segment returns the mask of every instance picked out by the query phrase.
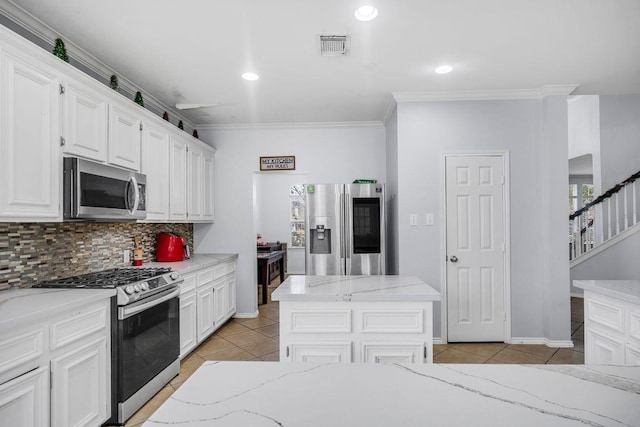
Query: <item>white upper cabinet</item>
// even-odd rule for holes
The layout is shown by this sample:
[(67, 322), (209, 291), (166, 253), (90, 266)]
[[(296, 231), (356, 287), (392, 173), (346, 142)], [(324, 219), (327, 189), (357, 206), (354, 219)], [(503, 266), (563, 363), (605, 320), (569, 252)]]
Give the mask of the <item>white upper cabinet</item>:
[(189, 143), (188, 148), (188, 180), (187, 185), (188, 191), (187, 195), (188, 211), (188, 219), (191, 221), (198, 221), (202, 220), (203, 214), (203, 206), (204, 162), (203, 151), (199, 146), (194, 143)]
[(62, 156), (75, 156), (140, 172), (147, 176), (147, 221), (213, 222), (214, 153), (215, 149), (196, 139), (121, 95), (4, 27), (0, 28), (0, 222), (62, 221)]
[(147, 180), (146, 189), (146, 202), (147, 220), (156, 221), (169, 220), (169, 173), (166, 172), (169, 168), (169, 132), (162, 127), (153, 125), (148, 121), (144, 121), (142, 128), (142, 152), (141, 169), (142, 173), (146, 175)]
[(62, 189), (61, 160), (59, 156), (60, 120), (59, 90), (60, 80), (59, 74), (48, 65), (4, 45), (0, 45), (0, 214), (1, 220), (57, 221), (61, 220), (60, 198)]
[(203, 166), (204, 170), (203, 183), (203, 195), (202, 220), (210, 222), (214, 222), (214, 192), (215, 152), (207, 150), (203, 154), (203, 159), (204, 163)]
[(133, 104), (131, 107), (118, 104), (110, 104), (109, 108), (108, 163), (137, 171), (140, 170), (141, 144), (141, 122), (139, 112), (133, 108), (141, 108)]
[(108, 104), (104, 96), (88, 86), (68, 78), (61, 86), (61, 90), (63, 109), (63, 121), (62, 132), (63, 152), (68, 155), (78, 156), (101, 162), (107, 162), (108, 113)]
[(170, 185), (169, 196), (170, 194), (170, 220), (187, 220), (187, 166), (188, 142), (184, 139), (175, 135), (170, 135), (170, 163), (169, 167)]

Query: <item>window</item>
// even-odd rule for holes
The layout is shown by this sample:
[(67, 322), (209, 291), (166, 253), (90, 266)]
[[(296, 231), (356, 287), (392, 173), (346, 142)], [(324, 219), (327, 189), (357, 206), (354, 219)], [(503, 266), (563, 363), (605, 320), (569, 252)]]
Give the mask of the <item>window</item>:
[(304, 248), (306, 243), (305, 228), (305, 189), (303, 184), (296, 184), (290, 187), (289, 200), (290, 198), (290, 214), (291, 236), (291, 247)]

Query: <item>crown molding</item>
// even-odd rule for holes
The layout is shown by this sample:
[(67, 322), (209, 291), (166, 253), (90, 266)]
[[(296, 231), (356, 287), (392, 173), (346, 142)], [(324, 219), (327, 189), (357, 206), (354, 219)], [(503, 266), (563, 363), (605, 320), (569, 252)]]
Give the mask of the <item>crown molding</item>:
[(390, 120), (397, 105), (397, 104), (396, 100), (392, 94), (391, 94), (387, 97), (387, 101), (385, 105), (385, 108), (382, 119), (382, 123), (386, 126), (387, 126)]
[(397, 103), (423, 102), (444, 101), (466, 101), (489, 100), (536, 100), (551, 96), (568, 96), (580, 85), (574, 84), (569, 85), (549, 85), (536, 89), (495, 90), (459, 91), (440, 91), (418, 92), (392, 92), (393, 97)]
[(147, 92), (141, 87), (128, 79), (116, 70), (110, 67), (92, 55), (60, 32), (55, 30), (11, 1), (7, 0), (0, 9), (0, 15), (2, 15), (26, 32), (53, 47), (57, 38), (63, 39), (69, 56), (72, 60), (104, 80), (108, 83), (112, 75), (117, 75), (120, 90), (133, 95), (138, 91), (142, 91), (146, 110), (155, 111), (161, 115), (166, 110), (177, 122), (182, 119), (185, 129), (195, 129), (194, 124), (176, 109), (168, 106)]
[(320, 129), (351, 128), (384, 127), (384, 124), (380, 121), (361, 121), (359, 122), (315, 122), (293, 123), (258, 123), (254, 124), (250, 123), (236, 124), (223, 124), (197, 125), (198, 130), (258, 130), (281, 129)]

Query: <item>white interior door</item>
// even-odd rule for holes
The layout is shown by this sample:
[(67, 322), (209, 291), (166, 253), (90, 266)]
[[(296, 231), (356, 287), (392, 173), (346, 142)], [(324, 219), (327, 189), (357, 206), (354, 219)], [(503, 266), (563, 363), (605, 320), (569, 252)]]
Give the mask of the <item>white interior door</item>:
[(447, 310), (448, 342), (480, 342), (505, 340), (505, 305), (504, 301), (505, 273), (505, 234), (504, 157), (500, 155), (453, 155), (445, 157), (446, 179)]

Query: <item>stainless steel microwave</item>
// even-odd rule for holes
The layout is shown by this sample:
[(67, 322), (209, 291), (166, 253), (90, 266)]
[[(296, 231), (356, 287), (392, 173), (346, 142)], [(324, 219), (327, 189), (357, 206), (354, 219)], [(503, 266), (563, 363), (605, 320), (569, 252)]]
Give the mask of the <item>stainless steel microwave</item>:
[(120, 221), (146, 219), (146, 202), (145, 198), (146, 176), (142, 174), (116, 167), (73, 157), (65, 157), (63, 162), (64, 176), (64, 210), (64, 220)]

